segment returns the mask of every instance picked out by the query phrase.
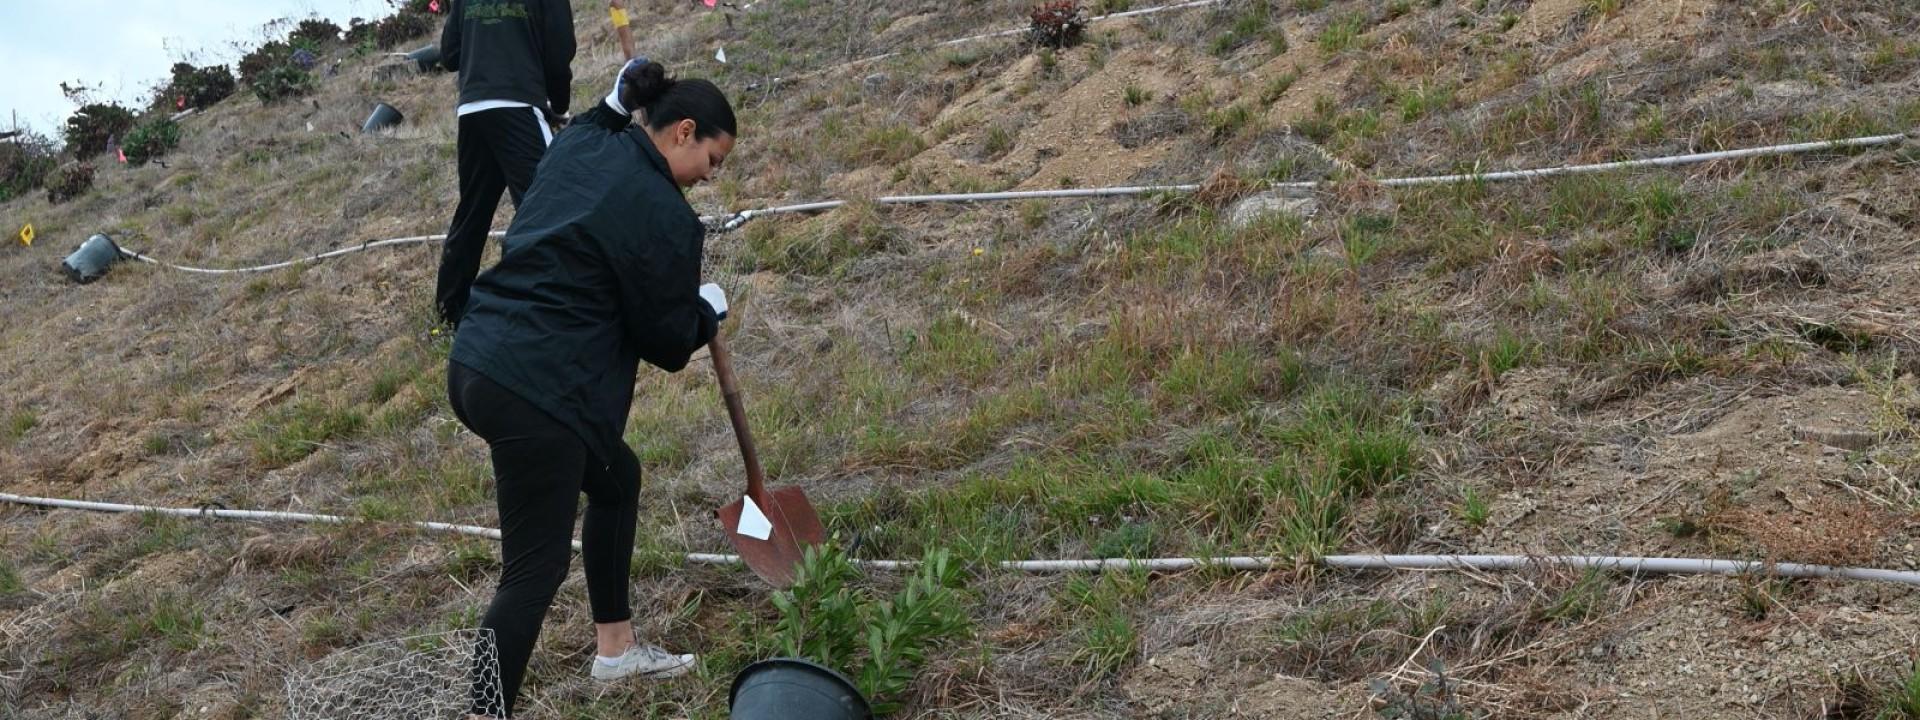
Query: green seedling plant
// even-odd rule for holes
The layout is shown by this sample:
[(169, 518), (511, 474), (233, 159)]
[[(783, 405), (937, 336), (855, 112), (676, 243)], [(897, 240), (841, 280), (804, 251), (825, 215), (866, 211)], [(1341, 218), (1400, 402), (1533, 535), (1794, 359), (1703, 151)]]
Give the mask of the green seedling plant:
[(887, 599), (857, 584), (862, 575), (842, 551), (830, 544), (807, 547), (793, 587), (775, 594), (772, 601), (781, 618), (776, 625), (777, 648), (787, 656), (807, 659), (849, 675), (877, 714), (884, 715), (900, 709), (899, 698), (908, 690), (929, 653), (969, 633), (971, 624), (962, 608), (962, 571), (945, 548), (930, 550), (904, 587)]

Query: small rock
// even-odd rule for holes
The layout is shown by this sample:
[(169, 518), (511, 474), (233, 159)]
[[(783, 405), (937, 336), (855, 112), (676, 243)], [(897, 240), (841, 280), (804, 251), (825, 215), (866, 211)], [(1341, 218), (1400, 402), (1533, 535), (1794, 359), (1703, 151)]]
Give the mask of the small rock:
[(890, 76), (885, 73), (873, 73), (863, 78), (862, 85), (865, 90), (869, 92), (874, 92), (886, 86), (890, 80)]
[(1230, 213), (1232, 227), (1239, 229), (1245, 228), (1269, 214), (1284, 212), (1303, 219), (1310, 219), (1317, 214), (1319, 208), (1316, 200), (1312, 198), (1283, 197), (1277, 193), (1268, 192), (1259, 194), (1246, 198), (1235, 204)]

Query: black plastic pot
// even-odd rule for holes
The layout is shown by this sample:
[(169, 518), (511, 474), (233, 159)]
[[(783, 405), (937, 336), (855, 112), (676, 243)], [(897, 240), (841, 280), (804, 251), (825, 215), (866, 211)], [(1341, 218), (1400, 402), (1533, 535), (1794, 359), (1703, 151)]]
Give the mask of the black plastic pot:
[(400, 111), (388, 104), (382, 102), (377, 104), (373, 111), (363, 125), (363, 132), (370, 133), (394, 127), (404, 122), (404, 116)]
[(730, 719), (738, 720), (871, 720), (872, 714), (867, 702), (848, 678), (826, 667), (804, 660), (792, 658), (776, 658), (755, 663), (739, 673), (734, 680), (730, 698)]
[(436, 45), (428, 45), (407, 54), (407, 58), (416, 63), (420, 72), (425, 73), (436, 72), (439, 68), (441, 53)]
[(122, 257), (121, 249), (105, 234), (94, 234), (75, 251), (64, 259), (61, 266), (66, 275), (75, 282), (83, 284), (92, 282), (105, 275), (112, 264)]

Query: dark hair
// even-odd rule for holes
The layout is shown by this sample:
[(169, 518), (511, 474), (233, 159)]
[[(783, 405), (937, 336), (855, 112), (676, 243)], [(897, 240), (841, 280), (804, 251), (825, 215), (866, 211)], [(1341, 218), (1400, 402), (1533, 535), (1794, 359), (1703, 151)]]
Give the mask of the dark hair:
[(686, 119), (693, 119), (696, 125), (695, 137), (703, 140), (722, 134), (737, 135), (735, 115), (726, 97), (716, 85), (704, 79), (676, 80), (667, 78), (665, 67), (651, 60), (630, 64), (621, 75), (620, 101), (629, 111), (645, 110), (645, 124), (652, 130), (658, 131)]

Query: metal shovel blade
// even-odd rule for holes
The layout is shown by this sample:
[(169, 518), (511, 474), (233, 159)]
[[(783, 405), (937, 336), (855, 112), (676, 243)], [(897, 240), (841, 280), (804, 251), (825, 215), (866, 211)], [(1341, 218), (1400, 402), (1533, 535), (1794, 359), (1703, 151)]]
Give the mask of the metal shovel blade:
[(720, 509), (717, 514), (722, 527), (747, 566), (760, 577), (776, 588), (786, 588), (792, 586), (806, 546), (824, 543), (826, 534), (815, 510), (800, 487), (783, 487), (766, 491), (755, 502), (772, 526), (766, 540), (740, 533), (741, 520), (745, 511), (745, 500), (736, 500)]

